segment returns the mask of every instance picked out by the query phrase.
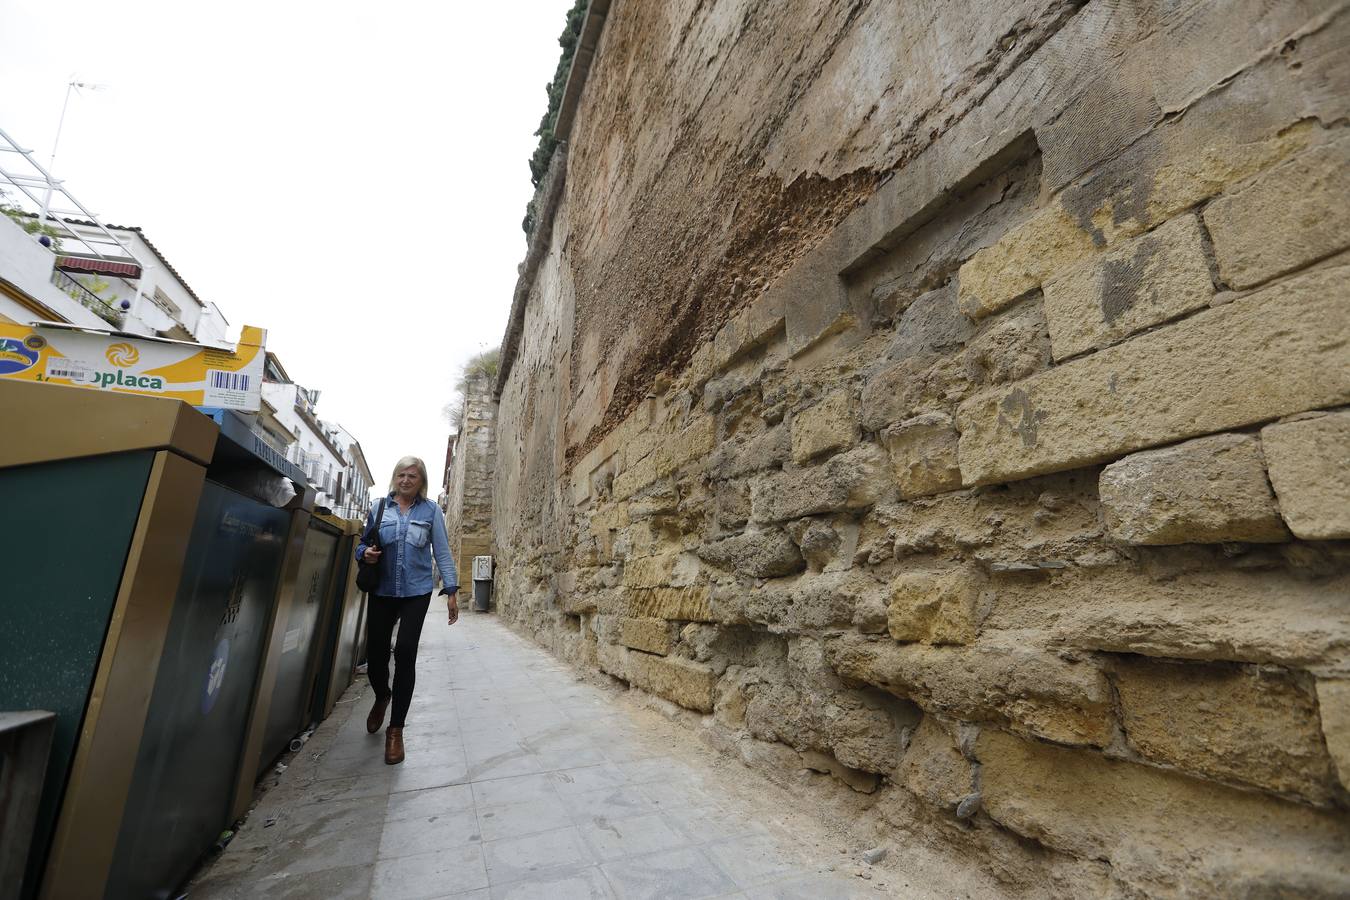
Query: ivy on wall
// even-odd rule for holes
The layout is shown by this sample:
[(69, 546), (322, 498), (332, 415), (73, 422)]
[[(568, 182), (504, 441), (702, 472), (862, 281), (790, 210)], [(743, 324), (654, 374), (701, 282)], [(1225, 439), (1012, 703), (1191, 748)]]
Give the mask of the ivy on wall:
[[(546, 87), (548, 106), (535, 135), (539, 137), (539, 142), (529, 162), (532, 184), (537, 188), (546, 174), (550, 160), (558, 142), (553, 130), (584, 19), (588, 0), (575, 0), (567, 14), (566, 23), (559, 40), (562, 50), (553, 78)], [(533, 231), (535, 220), (535, 202), (533, 197), (528, 205), (522, 227), (528, 237)]]

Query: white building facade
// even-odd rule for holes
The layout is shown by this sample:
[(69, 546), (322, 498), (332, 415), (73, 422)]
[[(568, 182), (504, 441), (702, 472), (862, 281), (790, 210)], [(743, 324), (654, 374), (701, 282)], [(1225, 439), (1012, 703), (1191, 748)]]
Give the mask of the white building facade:
[(316, 504), (328, 508), (341, 517), (355, 518), (363, 516), (369, 505), (373, 480), (358, 441), (341, 426), (323, 422), (315, 413), (320, 392), (307, 389), (292, 381), (274, 354), (268, 352), (261, 392), (276, 421), (291, 432), (295, 440), (282, 450), (289, 460), (301, 468), (318, 493)]

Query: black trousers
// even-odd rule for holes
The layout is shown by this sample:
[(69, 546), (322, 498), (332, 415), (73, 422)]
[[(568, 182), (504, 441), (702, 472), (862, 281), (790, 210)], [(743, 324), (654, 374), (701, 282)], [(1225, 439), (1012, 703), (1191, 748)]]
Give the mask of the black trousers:
[(389, 669), (392, 637), (395, 625), (399, 624), (397, 642), (393, 649), (395, 668), (392, 690), (392, 712), (389, 726), (403, 728), (415, 686), (417, 651), (424, 619), (429, 607), (430, 594), (410, 597), (388, 597), (372, 595), (368, 610), (367, 655), (369, 681), (379, 699), (390, 698)]

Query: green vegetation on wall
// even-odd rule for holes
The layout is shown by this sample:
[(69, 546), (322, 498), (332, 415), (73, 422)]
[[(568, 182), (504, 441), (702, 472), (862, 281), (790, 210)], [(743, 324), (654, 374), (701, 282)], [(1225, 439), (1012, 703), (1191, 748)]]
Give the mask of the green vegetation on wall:
[[(558, 42), (563, 49), (552, 80), (546, 87), (548, 106), (535, 135), (539, 137), (539, 142), (529, 162), (532, 184), (537, 188), (546, 174), (551, 157), (558, 143), (554, 130), (558, 112), (583, 23), (588, 0), (575, 0), (567, 15), (565, 26)], [(535, 205), (533, 197), (528, 205), (522, 227), (528, 236), (532, 233), (535, 222)]]

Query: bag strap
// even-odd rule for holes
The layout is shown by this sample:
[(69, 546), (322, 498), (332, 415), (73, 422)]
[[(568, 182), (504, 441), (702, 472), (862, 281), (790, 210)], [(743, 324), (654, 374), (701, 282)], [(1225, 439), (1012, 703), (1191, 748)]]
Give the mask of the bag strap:
[(373, 519), (372, 525), (367, 534), (366, 538), (363, 542), (369, 547), (374, 547), (377, 549), (381, 549), (379, 542), (379, 526), (382, 521), (383, 513), (387, 501), (387, 497), (381, 499), (379, 503)]

